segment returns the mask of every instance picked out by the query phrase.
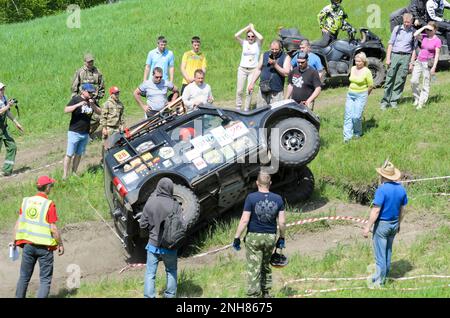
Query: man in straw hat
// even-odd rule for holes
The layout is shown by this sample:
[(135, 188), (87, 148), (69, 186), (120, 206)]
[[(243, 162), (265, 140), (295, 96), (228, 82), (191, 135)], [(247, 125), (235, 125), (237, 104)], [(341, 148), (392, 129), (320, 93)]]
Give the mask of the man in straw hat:
[(375, 256), (376, 268), (376, 272), (371, 278), (374, 287), (379, 287), (385, 283), (385, 280), (389, 273), (392, 251), (392, 247), (395, 236), (400, 231), (400, 224), (403, 217), (404, 208), (408, 201), (406, 191), (402, 185), (396, 182), (401, 176), (401, 171), (393, 166), (387, 159), (381, 168), (376, 168), (377, 173), (380, 175), (380, 185), (376, 190), (372, 208), (368, 222), (363, 232), (363, 236), (367, 238), (373, 224), (373, 247)]

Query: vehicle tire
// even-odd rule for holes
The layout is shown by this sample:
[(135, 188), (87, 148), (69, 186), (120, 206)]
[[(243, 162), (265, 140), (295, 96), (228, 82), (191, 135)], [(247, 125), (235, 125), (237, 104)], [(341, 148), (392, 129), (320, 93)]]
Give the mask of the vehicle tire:
[(272, 127), (279, 129), (279, 140), (277, 143), (273, 143), (272, 136), (271, 134), (269, 141), (272, 155), (277, 153), (271, 148), (276, 145), (279, 149), (279, 162), (285, 166), (298, 167), (304, 166), (315, 158), (319, 150), (320, 144), (319, 134), (317, 128), (305, 119), (296, 117), (282, 120)]
[(193, 191), (186, 187), (178, 184), (174, 184), (173, 195), (176, 200), (181, 204), (183, 216), (187, 226), (188, 230), (192, 228), (197, 222), (200, 215), (200, 206), (198, 198)]
[(304, 168), (292, 170), (296, 174), (295, 181), (283, 187), (282, 191), (282, 195), (288, 204), (295, 204), (299, 202), (305, 201), (309, 199), (313, 193), (314, 189), (315, 180), (312, 172), (309, 168), (305, 166)]
[(380, 59), (373, 57), (369, 57), (367, 58), (368, 62), (368, 67), (371, 72), (373, 77), (374, 87), (381, 87), (385, 80), (386, 73), (386, 69), (385, 68), (382, 61)]

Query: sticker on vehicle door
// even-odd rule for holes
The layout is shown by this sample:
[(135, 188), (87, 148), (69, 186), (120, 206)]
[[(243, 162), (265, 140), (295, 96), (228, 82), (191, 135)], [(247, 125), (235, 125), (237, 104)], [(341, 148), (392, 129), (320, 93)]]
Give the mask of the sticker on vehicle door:
[(192, 162), (198, 170), (201, 170), (207, 167), (207, 165), (205, 161), (200, 157), (193, 159)]
[(132, 171), (133, 172), (128, 173), (122, 177), (122, 181), (123, 180), (125, 184), (129, 184), (139, 179), (139, 178), (136, 172)]
[(116, 159), (118, 163), (122, 163), (126, 161), (127, 159), (131, 157), (129, 153), (125, 150), (121, 150), (113, 155), (115, 159)]
[(211, 147), (210, 139), (205, 136), (198, 136), (190, 141), (191, 143), (197, 151), (201, 152), (200, 153), (210, 149)]
[(243, 122), (239, 121), (234, 123), (225, 129), (228, 134), (232, 139), (236, 139), (248, 133), (249, 131), (248, 129)]
[(224, 127), (220, 126), (211, 130), (211, 133), (217, 141), (221, 147), (223, 147), (233, 142), (233, 138), (228, 134)]
[(174, 149), (171, 147), (162, 147), (159, 151), (159, 156), (164, 159), (168, 159), (173, 157), (175, 154)]
[(223, 162), (222, 157), (222, 156), (219, 151), (215, 150), (211, 150), (203, 155), (204, 160), (209, 164), (218, 164)]

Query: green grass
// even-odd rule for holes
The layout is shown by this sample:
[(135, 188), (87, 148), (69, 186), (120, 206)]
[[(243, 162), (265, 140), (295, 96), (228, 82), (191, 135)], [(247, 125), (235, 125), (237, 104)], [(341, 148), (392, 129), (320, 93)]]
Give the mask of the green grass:
[[(273, 292), (276, 297), (291, 297), (295, 295), (304, 294), (307, 289), (321, 290), (333, 288), (345, 288), (364, 287), (364, 289), (348, 290), (336, 292), (314, 294), (313, 297), (360, 297), (364, 298), (383, 297), (450, 297), (450, 290), (448, 286), (450, 279), (421, 278), (413, 280), (399, 281), (389, 280), (387, 284), (383, 289), (375, 290), (368, 289), (365, 281), (299, 282), (286, 283), (297, 279), (323, 277), (329, 278), (346, 277), (367, 277), (372, 273), (370, 264), (374, 263), (369, 241), (344, 245), (339, 245), (334, 249), (329, 251), (321, 258), (310, 257), (296, 253), (289, 256), (289, 265), (282, 269), (274, 269), (273, 274), (275, 278)], [(246, 287), (245, 263), (230, 254), (224, 254), (214, 266), (204, 266), (200, 269), (180, 271), (179, 276), (179, 297), (245, 297)], [(441, 244), (436, 249), (433, 245), (438, 241), (448, 241), (450, 231), (448, 227), (442, 226), (434, 232), (422, 235), (415, 243), (408, 247), (403, 244), (394, 243), (391, 278), (425, 275), (448, 275), (450, 262), (446, 244)], [(97, 283), (82, 283), (80, 288), (72, 297), (141, 297), (143, 288), (143, 269), (134, 273), (130, 272), (120, 279), (104, 279)], [(164, 273), (161, 269), (158, 273), (157, 282), (157, 289), (161, 295), (164, 288)], [(419, 288), (419, 290), (400, 290), (405, 288)]]
[[(66, 26), (67, 14), (49, 16), (24, 23), (0, 26), (0, 41), (4, 53), (0, 55), (0, 80), (8, 85), (7, 96), (18, 98), (21, 108), (21, 119), (27, 131), (23, 139), (46, 138), (50, 135), (65, 132), (70, 117), (62, 112), (69, 99), (71, 80), (75, 70), (81, 66), (83, 53), (90, 51), (96, 56), (96, 64), (104, 74), (107, 88), (115, 84), (121, 88), (127, 114), (136, 114), (142, 112), (133, 100), (132, 93), (142, 80), (144, 65), (148, 51), (156, 47), (156, 39), (161, 33), (167, 37), (169, 48), (175, 52), (175, 84), (181, 85), (180, 67), (182, 54), (190, 48), (190, 37), (198, 34), (202, 39), (202, 48), (208, 58), (208, 72), (206, 80), (210, 83), (217, 101), (234, 99), (237, 67), (242, 49), (234, 39), (234, 33), (252, 21), (265, 38), (263, 49), (268, 49), (270, 40), (277, 37), (278, 26), (298, 27), (303, 34), (313, 39), (321, 37), (315, 16), (328, 1), (303, 0), (301, 4), (293, 0), (284, 1), (275, 5), (273, 1), (265, 0), (240, 1), (236, 0), (214, 1), (193, 0), (143, 1), (128, 0), (112, 5), (101, 5), (81, 12), (81, 29), (70, 29)], [(408, 1), (384, 1), (360, 0), (356, 2), (348, 2), (344, 5), (350, 16), (350, 22), (356, 26), (365, 26), (369, 15), (366, 11), (366, 6), (373, 3), (382, 5), (381, 18), (386, 22), (390, 12)], [(386, 43), (388, 36), (388, 23), (383, 23), (380, 29), (373, 29)]]

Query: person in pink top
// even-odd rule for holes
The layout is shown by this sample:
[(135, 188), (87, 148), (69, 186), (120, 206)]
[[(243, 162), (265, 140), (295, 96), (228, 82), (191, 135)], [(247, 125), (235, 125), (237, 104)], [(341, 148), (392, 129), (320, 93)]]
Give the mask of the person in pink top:
[[(436, 35), (437, 25), (435, 21), (431, 21), (426, 25), (418, 30), (413, 34), (416, 38), (422, 41), (419, 54), (414, 64), (414, 68), (412, 74), (411, 83), (414, 99), (414, 105), (417, 109), (421, 109), (427, 101), (429, 96), (431, 77), (435, 74), (439, 56), (440, 49), (442, 45), (441, 40)], [(421, 74), (423, 77), (422, 88), (419, 83)], [(421, 34), (425, 30), (426, 34)]]

